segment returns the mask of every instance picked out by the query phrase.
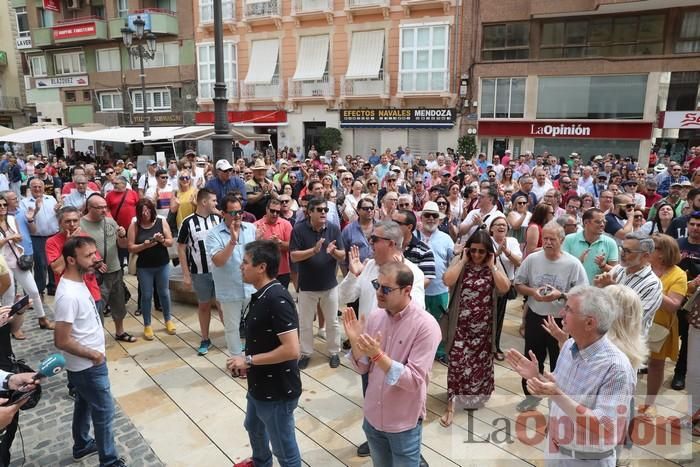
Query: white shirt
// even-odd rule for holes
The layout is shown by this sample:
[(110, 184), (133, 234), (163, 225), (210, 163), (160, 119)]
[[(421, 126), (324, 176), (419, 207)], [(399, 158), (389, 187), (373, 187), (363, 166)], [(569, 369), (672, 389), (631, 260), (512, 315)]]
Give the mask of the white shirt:
[(539, 183), (535, 180), (531, 191), (535, 194), (538, 202), (542, 201), (544, 196), (547, 191), (553, 188), (552, 183), (546, 179), (544, 185), (539, 185)]
[[(68, 279), (64, 276), (57, 286), (54, 307), (55, 320), (72, 324), (71, 335), (79, 344), (105, 354), (105, 342), (104, 333), (97, 307), (91, 294), (84, 282), (78, 282)], [(88, 359), (74, 355), (64, 351), (63, 353), (66, 360), (66, 369), (75, 372), (84, 370), (93, 366), (93, 362)]]
[[(484, 212), (480, 209), (475, 209), (469, 212), (466, 217), (459, 226), (473, 224), (476, 216), (481, 215), (482, 223), (486, 225), (487, 232), (494, 219), (501, 217), (505, 217), (503, 213), (498, 210), (498, 206), (494, 206), (489, 212)], [(472, 225), (469, 231), (461, 237), (460, 243), (464, 242), (475, 232), (479, 225)]]

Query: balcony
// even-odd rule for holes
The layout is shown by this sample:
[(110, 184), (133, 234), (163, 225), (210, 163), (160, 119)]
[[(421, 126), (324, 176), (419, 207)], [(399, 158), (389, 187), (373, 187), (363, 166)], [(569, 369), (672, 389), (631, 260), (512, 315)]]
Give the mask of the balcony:
[(455, 0), (401, 0), (401, 5), (406, 16), (410, 16), (412, 11), (424, 10), (436, 8), (442, 8), (445, 14), (449, 13), (450, 7), (455, 5)]
[(284, 89), (283, 82), (278, 76), (274, 76), (269, 84), (247, 84), (241, 81), (240, 88), (240, 92), (241, 100), (246, 101), (255, 101), (278, 102), (283, 100)]
[(406, 99), (419, 98), (438, 98), (442, 99), (444, 107), (450, 105), (456, 98), (456, 94), (450, 90), (450, 73), (446, 71), (441, 72), (411, 72), (400, 74), (396, 96), (403, 103)]
[(242, 20), (247, 26), (250, 31), (253, 25), (275, 24), (278, 30), (282, 28), (282, 0), (268, 0), (264, 1), (254, 0), (244, 0)]
[(386, 20), (389, 18), (390, 8), (390, 0), (345, 0), (345, 10), (349, 22), (353, 22), (354, 16), (361, 15), (382, 14)]
[(367, 78), (353, 79), (341, 78), (341, 99), (347, 100), (352, 99), (375, 98), (379, 97), (387, 100), (390, 96), (390, 75), (380, 71), (378, 78)]
[[(145, 28), (157, 35), (170, 35), (179, 36), (179, 28), (177, 14), (169, 10), (154, 8), (129, 10), (129, 24), (139, 15), (146, 23)], [(122, 36), (121, 31), (125, 24), (125, 18), (114, 18), (109, 20), (109, 39), (116, 40), (121, 40)]]
[(54, 45), (53, 33), (52, 28), (32, 28), (30, 32), (32, 40), (32, 48), (38, 48), (49, 47)]
[(22, 110), (21, 101), (19, 97), (7, 96), (0, 96), (0, 111), (7, 112), (16, 112)]
[(311, 100), (320, 99), (331, 100), (334, 96), (334, 79), (326, 74), (320, 80), (297, 80), (289, 79), (288, 84), (288, 96), (290, 100)]
[(51, 28), (54, 42), (56, 45), (74, 43), (78, 43), (82, 44), (86, 42), (109, 40), (107, 21), (102, 18), (97, 16), (87, 16), (56, 21), (56, 24)]
[(311, 20), (326, 19), (329, 25), (333, 23), (333, 0), (292, 0), (291, 15), (295, 20), (298, 27), (303, 20)]

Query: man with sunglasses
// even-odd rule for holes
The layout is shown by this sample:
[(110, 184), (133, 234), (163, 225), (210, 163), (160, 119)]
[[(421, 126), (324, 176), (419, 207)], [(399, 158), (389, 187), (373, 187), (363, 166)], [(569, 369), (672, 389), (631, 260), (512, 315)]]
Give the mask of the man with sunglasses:
[(158, 168), (158, 164), (156, 160), (148, 160), (147, 163), (147, 172), (142, 175), (141, 176), (138, 181), (138, 189), (140, 197), (143, 198), (149, 188), (157, 185), (156, 172)]
[(313, 320), (319, 304), (325, 317), (327, 337), (326, 343), (330, 358), (329, 363), (332, 369), (340, 365), (339, 353), (340, 349), (340, 331), (337, 313), (338, 309), (338, 285), (336, 277), (338, 262), (345, 260), (345, 249), (339, 226), (328, 221), (328, 204), (324, 199), (316, 197), (310, 200), (307, 209), (307, 218), (295, 224), (290, 243), (291, 260), (299, 265), (299, 300), (301, 356), (298, 367), (303, 370), (308, 366), (313, 349)]
[(50, 175), (47, 171), (47, 166), (45, 162), (38, 162), (35, 166), (34, 176), (29, 178), (27, 181), (27, 186), (35, 177), (44, 183), (45, 194), (50, 196), (59, 197), (61, 193), (62, 185), (61, 178)]
[(367, 380), (365, 396), (363, 429), (367, 437), (370, 452), (374, 465), (381, 466), (395, 465), (428, 466), (421, 456), (422, 423), (426, 416), (426, 406), (427, 392), (434, 355), (441, 337), (439, 325), (416, 300), (412, 290), (415, 280), (412, 270), (406, 262), (390, 261), (379, 268), (377, 278), (371, 282), (376, 294), (377, 305), (367, 317), (363, 316), (358, 320), (352, 308), (346, 308), (343, 314), (343, 324), (352, 347), (349, 356), (354, 368)]
[(606, 222), (605, 227), (605, 232), (614, 238), (619, 246), (627, 235), (633, 231), (633, 219), (635, 207), (633, 199), (627, 194), (618, 195), (613, 197), (614, 206), (606, 213), (605, 218)]
[[(359, 258), (362, 263), (373, 255), (370, 243), (370, 239), (374, 231), (375, 224), (374, 219), (375, 206), (373, 201), (368, 198), (362, 198), (358, 201), (356, 209), (358, 216), (356, 220), (346, 226), (341, 233), (343, 244), (349, 252), (352, 247), (357, 247), (359, 254)], [(347, 302), (340, 301), (342, 303), (348, 303), (353, 302), (356, 298)], [(347, 265), (343, 271), (347, 271)]]
[(424, 286), (427, 287), (430, 282), (435, 278), (435, 262), (434, 255), (429, 246), (418, 238), (414, 233), (417, 227), (417, 220), (414, 212), (407, 210), (397, 210), (392, 215), (392, 220), (400, 225), (404, 236), (402, 244), (404, 256), (410, 261), (417, 265), (424, 274)]
[(216, 176), (206, 182), (205, 187), (215, 193), (219, 204), (218, 207), (220, 210), (224, 210), (223, 201), (227, 194), (232, 191), (237, 191), (242, 194), (243, 203), (245, 207), (247, 190), (245, 184), (238, 175), (233, 175), (234, 168), (227, 159), (220, 159), (216, 164)]
[(289, 250), (289, 243), (291, 238), (292, 226), (289, 222), (281, 217), (282, 211), (282, 204), (280, 200), (274, 198), (269, 200), (266, 209), (266, 215), (261, 219), (255, 222), (257, 240), (270, 240), (278, 246), (281, 254), (278, 272), (277, 279), (286, 289), (289, 285), (290, 279)]

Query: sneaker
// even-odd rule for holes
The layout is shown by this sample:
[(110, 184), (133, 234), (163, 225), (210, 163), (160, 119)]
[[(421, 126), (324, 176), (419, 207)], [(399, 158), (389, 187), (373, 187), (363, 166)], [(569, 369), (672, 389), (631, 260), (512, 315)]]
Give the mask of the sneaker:
[(166, 328), (166, 330), (169, 335), (175, 335), (176, 333), (176, 327), (171, 319), (165, 322)]
[(144, 339), (149, 340), (153, 340), (154, 338), (154, 333), (152, 328), (153, 327), (149, 325), (144, 327)]
[(441, 364), (447, 367), (449, 366), (449, 360), (447, 356), (447, 355), (442, 354), (444, 355), (437, 356), (435, 360)]
[(420, 461), (419, 466), (422, 467), (429, 467), (429, 465), (427, 461), (425, 459), (421, 453), (420, 457)]
[(124, 458), (119, 458), (117, 461), (109, 465), (108, 467), (128, 467)]
[(366, 441), (359, 446), (358, 445), (357, 452), (357, 456), (360, 457), (366, 457), (370, 456), (370, 449), (367, 441)]
[(539, 405), (540, 399), (532, 396), (526, 396), (526, 398), (518, 404), (517, 403), (516, 410), (520, 413), (534, 410)]
[(348, 338), (348, 340), (344, 340), (342, 344), (342, 349), (348, 351), (346, 350), (351, 350), (351, 344), (349, 340)]
[(74, 400), (75, 400), (76, 396), (76, 392), (74, 388), (69, 388), (68, 391), (68, 397)]
[(320, 339), (326, 340), (326, 332), (325, 328), (322, 328), (318, 330), (317, 335)]
[(209, 349), (212, 345), (210, 339), (206, 339), (201, 341), (198, 351), (198, 356), (203, 356), (207, 354)]
[(671, 388), (678, 391), (685, 389), (685, 377), (676, 373), (673, 377), (671, 384)]
[(307, 368), (310, 361), (310, 356), (303, 356), (299, 359), (298, 364), (298, 368), (301, 370), (303, 370)]
[(335, 354), (331, 356), (329, 360), (329, 364), (331, 368), (338, 368), (340, 365), (340, 360), (338, 354)]
[(98, 453), (98, 449), (94, 439), (87, 443), (86, 447), (79, 451), (73, 450), (73, 459), (77, 462), (89, 457), (96, 455)]

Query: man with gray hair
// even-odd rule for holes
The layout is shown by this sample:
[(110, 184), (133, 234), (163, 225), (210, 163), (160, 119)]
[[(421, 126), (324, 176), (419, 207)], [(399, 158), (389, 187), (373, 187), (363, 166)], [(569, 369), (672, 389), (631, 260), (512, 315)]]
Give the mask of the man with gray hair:
[(64, 198), (64, 206), (72, 206), (78, 208), (79, 210), (83, 210), (87, 199), (95, 191), (88, 189), (88, 178), (84, 175), (78, 175), (74, 177), (76, 189)]
[(513, 349), (507, 352), (507, 360), (511, 366), (524, 379), (530, 392), (539, 396), (550, 398), (549, 418), (556, 422), (548, 429), (545, 456), (548, 466), (596, 465), (614, 467), (616, 463), (616, 445), (625, 437), (630, 404), (636, 383), (636, 374), (627, 357), (605, 336), (617, 316), (618, 308), (609, 295), (592, 286), (573, 287), (568, 294), (561, 294), (566, 303), (560, 313), (565, 331), (571, 336), (562, 347), (556, 370), (542, 374), (540, 361), (531, 354), (528, 358)]
[[(551, 221), (542, 228), (542, 249), (527, 256), (521, 265), (515, 277), (514, 282), (517, 291), (527, 298), (527, 305), (524, 310), (520, 330), (525, 340), (524, 354), (528, 355), (532, 352), (538, 362), (539, 372), (543, 372), (545, 359), (549, 354), (550, 371), (554, 371), (559, 353), (558, 342), (544, 329), (543, 325), (559, 314), (567, 291), (578, 285), (589, 285), (586, 272), (578, 258), (562, 250), (562, 244), (565, 236), (563, 228), (555, 221)], [(521, 412), (532, 410), (539, 404), (539, 398), (530, 395), (525, 379), (522, 379), (522, 387), (526, 397), (516, 408)]]
[(642, 322), (644, 335), (646, 336), (653, 322), (654, 316), (661, 305), (663, 297), (663, 288), (660, 280), (653, 271), (649, 263), (650, 257), (654, 250), (654, 241), (647, 235), (639, 231), (626, 234), (620, 249), (620, 263), (612, 268), (609, 272), (598, 275), (594, 280), (594, 284), (598, 287), (603, 287), (615, 283), (628, 286), (638, 294), (643, 306)]

